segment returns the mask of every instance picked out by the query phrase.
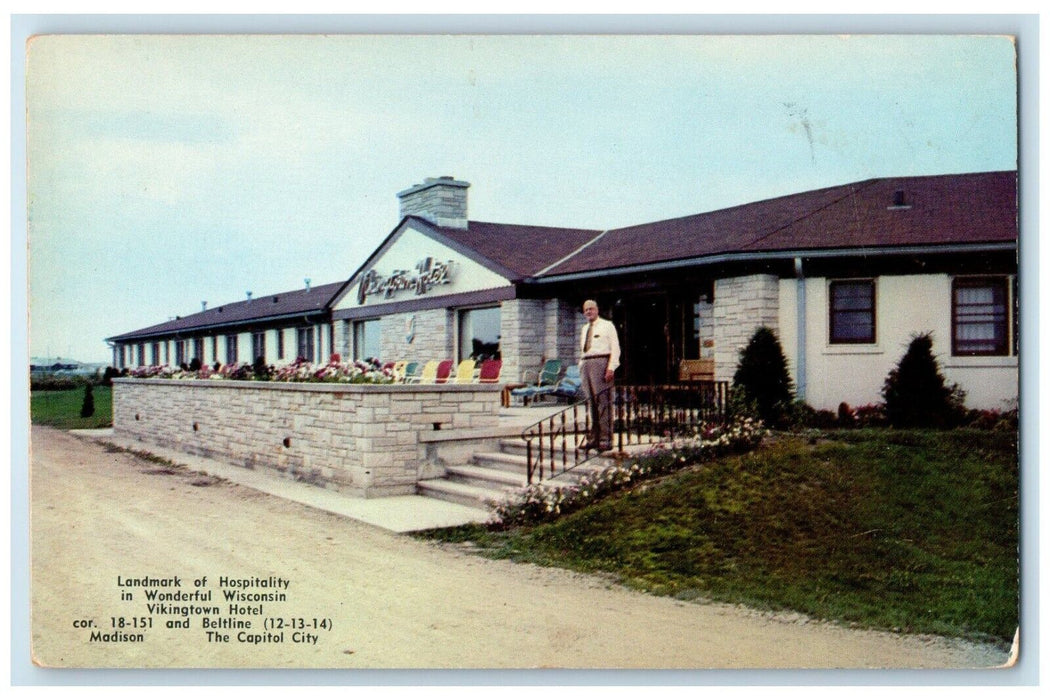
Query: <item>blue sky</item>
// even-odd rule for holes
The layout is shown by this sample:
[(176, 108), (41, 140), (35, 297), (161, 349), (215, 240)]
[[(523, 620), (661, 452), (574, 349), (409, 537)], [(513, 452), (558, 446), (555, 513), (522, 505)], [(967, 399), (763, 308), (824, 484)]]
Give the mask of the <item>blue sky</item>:
[(395, 193), (427, 177), (450, 175), (470, 182), (470, 217), (475, 220), (595, 228), (617, 227), (702, 212), (750, 201), (873, 177), (1014, 169), (1017, 165), (1015, 46), (1009, 38), (968, 36), (310, 36), (68, 36), (34, 39), (27, 52), (30, 353), (102, 362), (111, 358), (103, 338), (197, 311), (204, 300), (212, 305), (300, 287), (307, 276), (316, 284), (346, 279), (399, 220)]

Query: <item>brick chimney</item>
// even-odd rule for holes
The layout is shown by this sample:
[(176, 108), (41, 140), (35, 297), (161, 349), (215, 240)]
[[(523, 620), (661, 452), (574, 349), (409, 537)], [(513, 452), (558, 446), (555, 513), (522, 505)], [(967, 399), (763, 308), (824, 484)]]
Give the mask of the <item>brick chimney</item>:
[(467, 228), (467, 193), (470, 183), (456, 180), (450, 176), (444, 176), (437, 178), (426, 178), (422, 184), (415, 185), (396, 194), (400, 201), (400, 217), (413, 215), (424, 219), (438, 226), (463, 229)]

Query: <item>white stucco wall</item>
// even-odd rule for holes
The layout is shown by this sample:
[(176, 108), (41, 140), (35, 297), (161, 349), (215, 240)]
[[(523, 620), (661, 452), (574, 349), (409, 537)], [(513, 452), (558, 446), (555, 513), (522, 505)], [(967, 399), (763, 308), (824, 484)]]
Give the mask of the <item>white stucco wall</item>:
[[(886, 376), (904, 354), (914, 334), (932, 332), (934, 354), (948, 383), (957, 383), (967, 393), (966, 406), (972, 408), (1003, 409), (1015, 407), (1018, 394), (1018, 357), (951, 357), (951, 301), (952, 279), (950, 275), (905, 275), (876, 277), (876, 343), (869, 345), (832, 345), (829, 341), (829, 323), (828, 278), (805, 279), (806, 329), (806, 402), (818, 409), (835, 410), (841, 401), (856, 406), (882, 402), (881, 389)], [(793, 379), (798, 383), (798, 327), (796, 310), (798, 281), (784, 278), (779, 284), (779, 335)]]

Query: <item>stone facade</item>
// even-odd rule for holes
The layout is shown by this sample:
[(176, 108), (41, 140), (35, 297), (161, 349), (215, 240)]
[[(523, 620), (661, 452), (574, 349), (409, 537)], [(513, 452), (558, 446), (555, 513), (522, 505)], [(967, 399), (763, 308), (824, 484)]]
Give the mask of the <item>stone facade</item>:
[(546, 357), (562, 359), (566, 365), (578, 363), (579, 358), (578, 338), (580, 327), (584, 324), (584, 319), (579, 308), (568, 302), (561, 300), (554, 299), (546, 302)]
[(547, 324), (544, 300), (516, 299), (501, 303), (501, 354), (503, 362), (502, 380), (506, 382), (517, 381), (524, 370), (533, 370), (541, 366), (546, 356), (547, 348), (546, 336)]
[[(505, 382), (516, 382), (524, 371), (536, 371), (546, 359), (561, 358), (569, 365), (577, 361), (576, 337), (583, 318), (575, 305), (557, 299), (535, 300), (529, 299), (513, 299), (500, 304), (500, 342), (503, 365), (501, 379)], [(456, 347), (457, 308), (444, 308), (383, 316), (380, 320), (380, 357), (384, 360), (404, 360), (424, 362), (433, 359), (455, 359), (458, 355)], [(353, 322), (344, 321), (339, 323), (336, 334), (338, 352), (347, 358), (352, 357), (353, 335)], [(407, 340), (410, 318), (413, 337), (411, 343)]]
[(746, 346), (755, 330), (764, 325), (778, 332), (779, 304), (779, 280), (775, 275), (759, 275), (716, 280), (713, 305), (715, 360), (715, 380), (732, 381), (739, 358), (739, 351)]
[[(455, 309), (435, 309), (431, 310), (399, 314), (394, 314), (383, 317), (381, 321), (381, 358), (394, 361), (401, 360), (424, 362), (431, 360), (454, 359), (456, 354), (454, 345)], [(408, 340), (410, 326), (412, 331), (412, 342)]]
[(253, 469), (270, 469), (284, 476), (357, 496), (374, 497), (414, 493), (425, 466), (425, 446), (421, 438), (438, 430), (473, 430), (494, 428), (498, 425), (499, 385), (441, 385), (437, 386), (308, 384), (231, 381), (116, 379), (113, 390), (114, 434)]

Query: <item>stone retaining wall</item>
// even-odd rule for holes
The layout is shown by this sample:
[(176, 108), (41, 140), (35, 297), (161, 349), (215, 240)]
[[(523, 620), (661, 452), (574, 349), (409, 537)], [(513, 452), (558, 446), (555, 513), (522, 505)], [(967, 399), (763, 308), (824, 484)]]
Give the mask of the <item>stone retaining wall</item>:
[(295, 479), (358, 496), (373, 497), (414, 493), (426, 456), (420, 437), (436, 430), (465, 430), (497, 427), (500, 385), (363, 385), (197, 380), (115, 379), (113, 386), (113, 421), (115, 434), (249, 468), (265, 468)]

